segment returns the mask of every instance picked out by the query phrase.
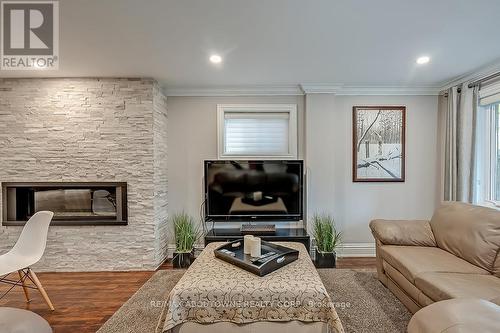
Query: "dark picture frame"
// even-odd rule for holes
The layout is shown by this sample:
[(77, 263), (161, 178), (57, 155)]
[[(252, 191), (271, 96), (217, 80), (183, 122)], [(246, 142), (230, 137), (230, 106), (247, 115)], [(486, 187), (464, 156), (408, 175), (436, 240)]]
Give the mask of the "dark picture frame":
[(353, 140), (352, 147), (353, 159), (352, 170), (353, 182), (405, 182), (406, 110), (406, 106), (353, 106)]

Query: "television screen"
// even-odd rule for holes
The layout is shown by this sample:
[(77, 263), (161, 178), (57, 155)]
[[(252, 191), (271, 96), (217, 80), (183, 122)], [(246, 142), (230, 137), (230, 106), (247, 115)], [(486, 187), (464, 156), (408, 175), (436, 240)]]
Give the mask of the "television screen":
[(267, 161), (205, 161), (205, 220), (210, 221), (252, 221), (287, 220), (297, 221), (302, 219), (303, 211), (303, 161), (289, 160), (269, 160)]

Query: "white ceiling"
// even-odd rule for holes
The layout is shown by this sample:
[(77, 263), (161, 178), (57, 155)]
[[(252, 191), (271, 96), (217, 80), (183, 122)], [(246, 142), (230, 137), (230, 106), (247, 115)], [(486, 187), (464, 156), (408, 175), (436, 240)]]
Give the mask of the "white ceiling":
[[(169, 89), (175, 87), (191, 88), (228, 86), (313, 84), (375, 86), (441, 86), (450, 80), (500, 59), (499, 26), (500, 0), (349, 0), (124, 0), (60, 0), (60, 69), (56, 71), (42, 71), (0, 72), (2, 77), (45, 76), (69, 77), (78, 76), (114, 76), (153, 77)], [(222, 66), (213, 66), (207, 59), (212, 52), (220, 53), (224, 59)], [(415, 59), (424, 54), (431, 56), (431, 64), (417, 67)]]

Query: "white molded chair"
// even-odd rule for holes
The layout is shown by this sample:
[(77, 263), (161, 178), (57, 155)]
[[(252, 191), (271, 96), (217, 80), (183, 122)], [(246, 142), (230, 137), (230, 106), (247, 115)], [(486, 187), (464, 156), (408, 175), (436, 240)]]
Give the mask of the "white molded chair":
[[(28, 289), (38, 289), (50, 309), (55, 310), (47, 294), (42, 285), (33, 271), (30, 267), (40, 260), (45, 250), (49, 225), (54, 214), (49, 211), (41, 211), (34, 214), (26, 223), (19, 238), (13, 248), (8, 252), (0, 256), (0, 282), (12, 285), (0, 298), (4, 297), (6, 294), (16, 286), (23, 286), (25, 296), (28, 302), (30, 301), (29, 296)], [(8, 279), (8, 275), (17, 271), (20, 280), (14, 280)], [(28, 278), (35, 286), (28, 285), (26, 281)]]

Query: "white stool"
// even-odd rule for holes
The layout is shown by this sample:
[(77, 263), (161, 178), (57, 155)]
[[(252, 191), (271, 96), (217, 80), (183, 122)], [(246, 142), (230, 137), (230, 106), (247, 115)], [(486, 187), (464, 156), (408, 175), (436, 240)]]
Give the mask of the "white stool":
[(37, 314), (33, 312), (21, 309), (5, 307), (0, 307), (0, 329), (2, 333), (51, 333), (53, 332), (47, 321)]

